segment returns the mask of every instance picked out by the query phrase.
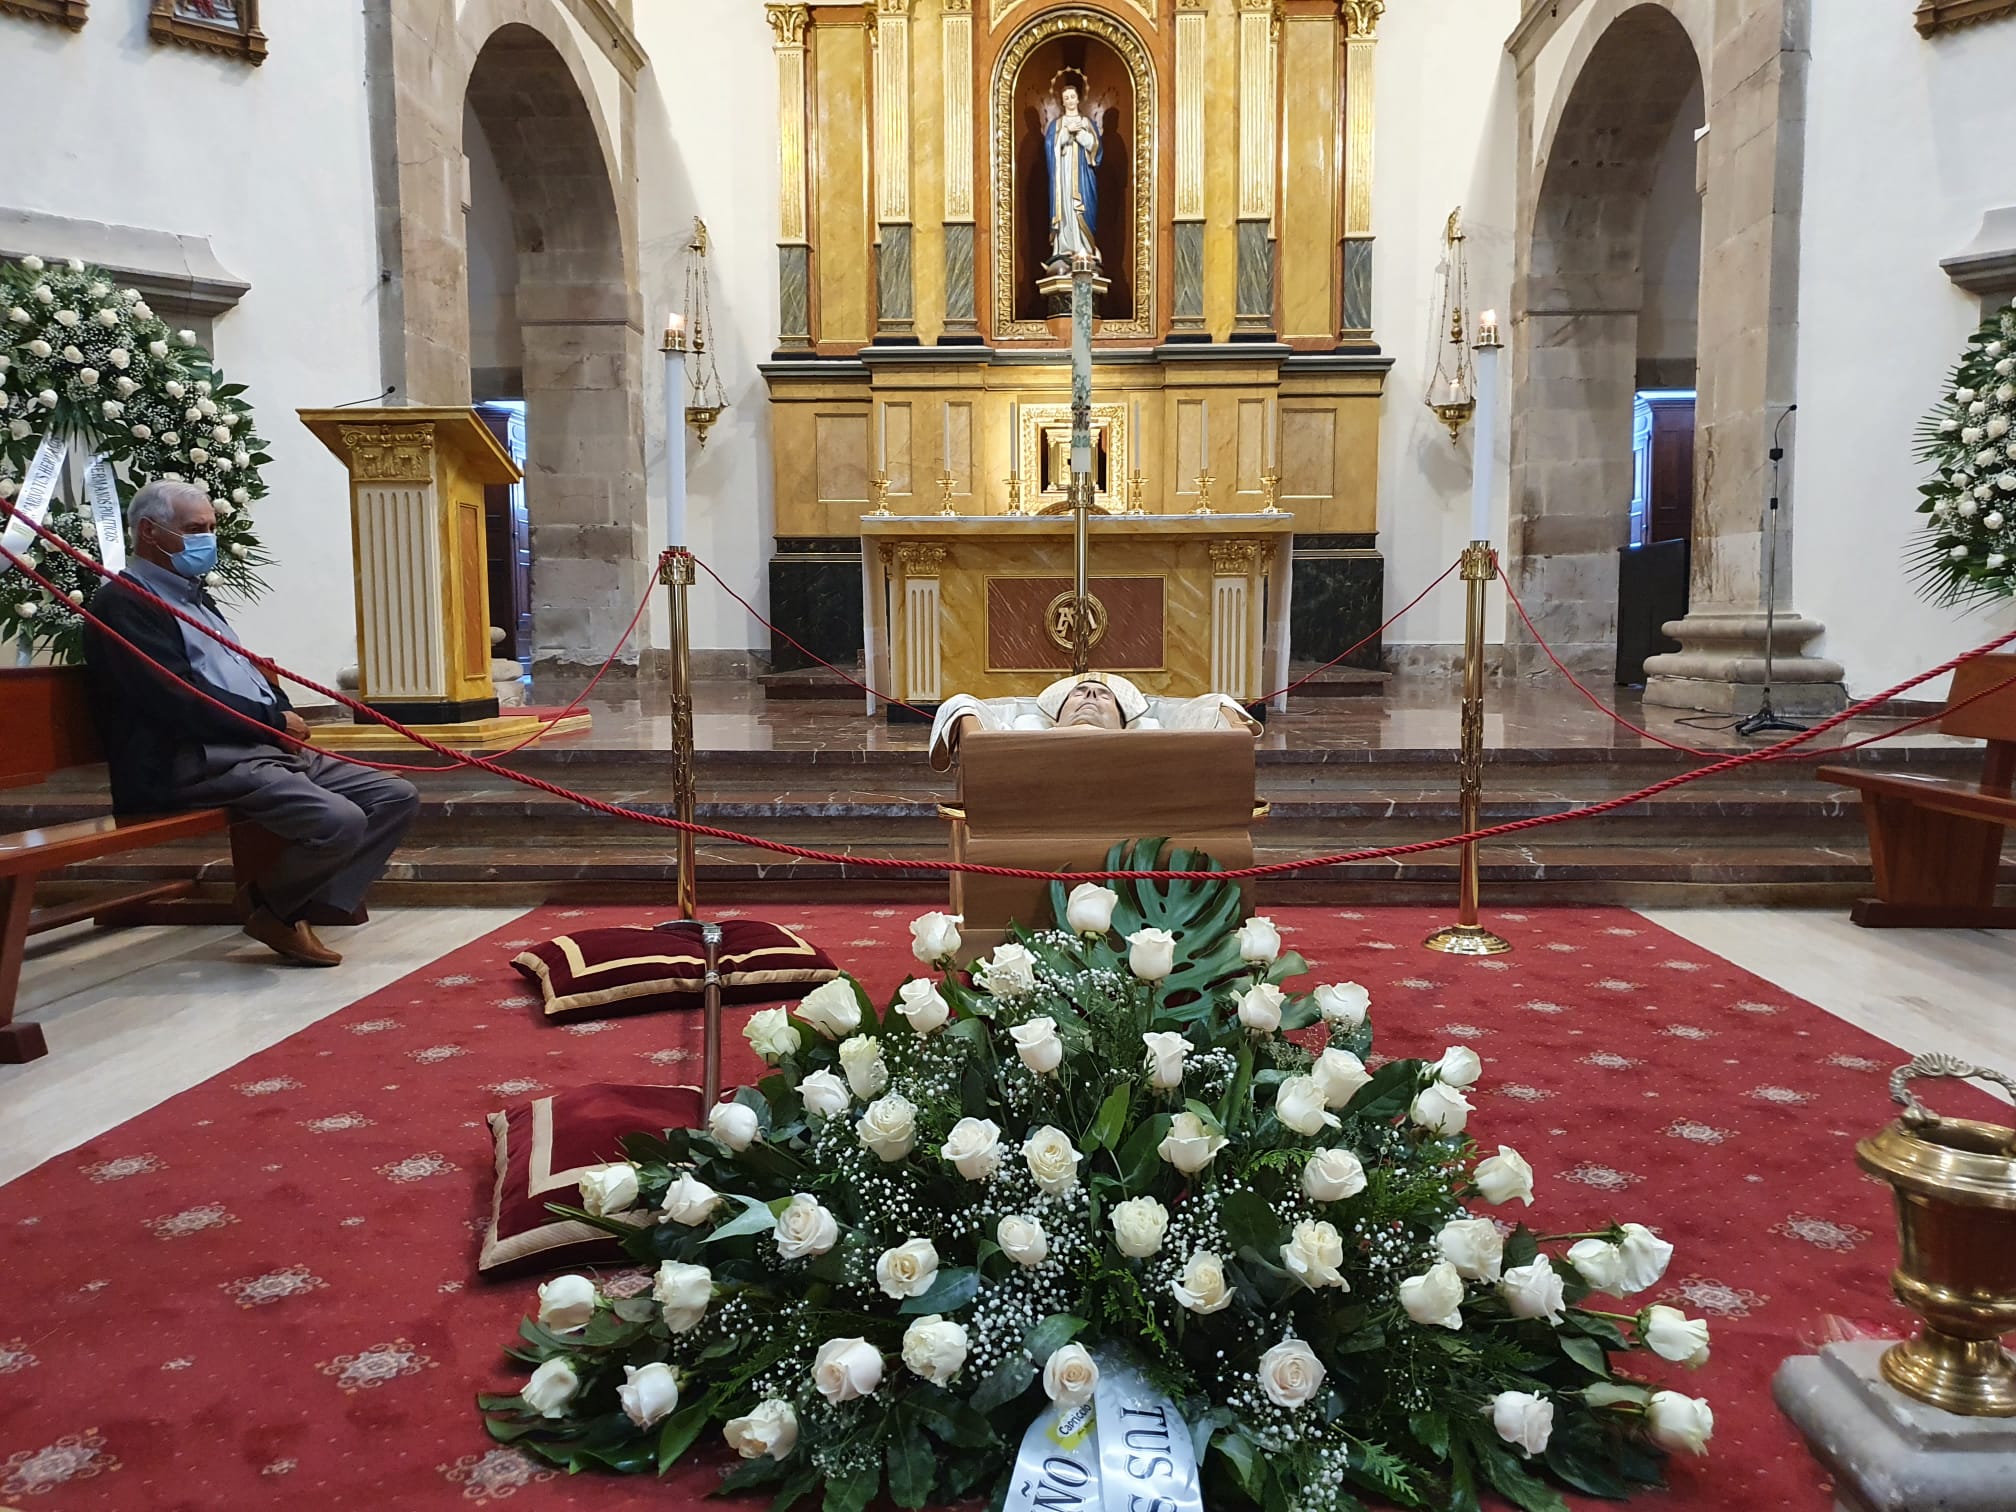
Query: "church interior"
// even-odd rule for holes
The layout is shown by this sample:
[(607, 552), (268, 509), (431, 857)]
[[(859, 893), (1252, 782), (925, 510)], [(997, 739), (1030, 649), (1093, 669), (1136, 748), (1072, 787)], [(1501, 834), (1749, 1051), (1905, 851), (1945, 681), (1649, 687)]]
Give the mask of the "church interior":
[(0, 0), (0, 56), (17, 126), (0, 180), (0, 1242), (0, 1508), (560, 1507), (739, 1506), (1303, 1508), (2007, 1509), (2016, 1314), (2016, 380), (2016, 196), (1996, 145), (2016, 120), (2014, 0), (361, 0)]

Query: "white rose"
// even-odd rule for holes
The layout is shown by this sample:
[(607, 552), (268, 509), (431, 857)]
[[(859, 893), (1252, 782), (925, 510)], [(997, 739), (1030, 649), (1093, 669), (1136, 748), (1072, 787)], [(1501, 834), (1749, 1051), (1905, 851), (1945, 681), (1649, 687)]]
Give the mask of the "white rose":
[(963, 916), (932, 912), (912, 920), (910, 926), (913, 937), (913, 955), (924, 964), (934, 965), (952, 958), (960, 948), (961, 940), (958, 927), (963, 921)]
[(1554, 1416), (1553, 1402), (1534, 1394), (1507, 1390), (1494, 1396), (1487, 1409), (1495, 1430), (1503, 1441), (1517, 1447), (1528, 1457), (1544, 1451), (1551, 1436)]
[(180, 445), (181, 438), (178, 432), (170, 430), (162, 433), (161, 438), (164, 445), (172, 448)]
[(81, 350), (74, 345), (67, 345), (62, 352), (64, 360), (74, 365), (82, 363), (84, 359)]
[(857, 1133), (861, 1143), (887, 1164), (902, 1160), (914, 1146), (916, 1135), (916, 1108), (911, 1102), (899, 1094), (890, 1093), (869, 1104), (857, 1126)]
[(1218, 1151), (1228, 1143), (1226, 1136), (1210, 1127), (1194, 1112), (1184, 1111), (1175, 1115), (1168, 1133), (1158, 1146), (1158, 1153), (1161, 1159), (1185, 1175), (1193, 1174), (1210, 1164)]
[(1144, 1066), (1152, 1086), (1160, 1090), (1172, 1090), (1181, 1086), (1185, 1060), (1191, 1047), (1184, 1035), (1171, 1031), (1151, 1031), (1142, 1035), (1145, 1048)]
[(1331, 1148), (1313, 1151), (1303, 1169), (1302, 1184), (1305, 1193), (1312, 1201), (1329, 1202), (1343, 1200), (1362, 1192), (1368, 1184), (1360, 1159), (1350, 1151)]
[(789, 1020), (788, 1012), (779, 1006), (754, 1012), (744, 1026), (743, 1035), (754, 1051), (768, 1063), (775, 1064), (788, 1056), (794, 1055), (802, 1048), (803, 1038)]
[(1263, 1036), (1271, 1034), (1279, 1029), (1286, 995), (1272, 984), (1260, 983), (1239, 994), (1236, 999), (1237, 1020), (1252, 1033)]
[(165, 391), (170, 397), (180, 399), (186, 392), (185, 387), (178, 381), (171, 381), (165, 385)]
[(1062, 1061), (1063, 1047), (1057, 1034), (1055, 1020), (1047, 1015), (1010, 1028), (1009, 1033), (1021, 1061), (1032, 1073), (1046, 1075), (1057, 1070)]
[(911, 1238), (903, 1244), (884, 1251), (877, 1259), (875, 1273), (878, 1285), (885, 1295), (898, 1300), (920, 1296), (932, 1286), (938, 1274), (940, 1261), (934, 1245), (929, 1239)]
[(1472, 1048), (1461, 1045), (1448, 1048), (1433, 1068), (1436, 1078), (1446, 1086), (1464, 1088), (1472, 1086), (1481, 1074), (1481, 1059)]
[(210, 453), (202, 447), (192, 447), (189, 451), (189, 461), (194, 465), (201, 465), (209, 461)]
[(1259, 965), (1271, 964), (1281, 954), (1281, 941), (1278, 931), (1270, 918), (1256, 915), (1248, 919), (1240, 928), (1236, 936), (1242, 962)]
[(1654, 1442), (1671, 1451), (1686, 1449), (1698, 1455), (1704, 1454), (1713, 1430), (1713, 1413), (1708, 1401), (1663, 1389), (1652, 1394), (1647, 1411), (1648, 1427)]
[(37, 338), (27, 343), (27, 347), (31, 354), (38, 358), (45, 359), (51, 355), (53, 349), (47, 341)]
[(1675, 1248), (1639, 1223), (1624, 1223), (1618, 1246), (1623, 1263), (1622, 1283), (1627, 1293), (1634, 1293), (1650, 1287), (1662, 1278)]
[(104, 418), (109, 421), (118, 419), (123, 414), (124, 408), (123, 404), (115, 400), (107, 400), (102, 403), (101, 410)]
[[(213, 400), (206, 398), (199, 400), (197, 408), (202, 416), (206, 418), (214, 418), (218, 412), (218, 408)], [(209, 390), (207, 384), (199, 383), (199, 391), (207, 394)]]
[(848, 1084), (831, 1070), (823, 1069), (803, 1077), (798, 1088), (801, 1100), (808, 1113), (814, 1113), (830, 1117), (843, 1113), (851, 1106), (852, 1098)]
[(1501, 1271), (1504, 1242), (1493, 1223), (1486, 1218), (1452, 1219), (1436, 1235), (1436, 1246), (1439, 1253), (1466, 1281), (1497, 1282)]
[(709, 1111), (706, 1130), (717, 1142), (731, 1151), (740, 1152), (757, 1140), (760, 1130), (759, 1120), (754, 1110), (745, 1104), (738, 1102), (725, 1102), (714, 1105)]
[(861, 1024), (861, 1009), (852, 984), (846, 978), (834, 978), (818, 986), (798, 1004), (795, 1015), (829, 1040), (837, 1040), (854, 1032)]
[(18, 306), (10, 307), (8, 314), (9, 321), (16, 324), (26, 324), (32, 319), (26, 310)]
[(1679, 1309), (1656, 1304), (1645, 1308), (1638, 1321), (1641, 1341), (1663, 1359), (1696, 1369), (1709, 1358), (1709, 1326), (1705, 1320), (1689, 1319)]
[(1022, 1154), (1040, 1189), (1050, 1196), (1061, 1196), (1076, 1185), (1078, 1167), (1082, 1158), (1064, 1131), (1054, 1126), (1045, 1125), (1033, 1131), (1022, 1146)]
[(132, 434), (135, 438), (143, 441), (149, 439), (152, 435), (152, 428), (144, 423), (136, 423), (130, 429)]
[(231, 502), (241, 506), (249, 503), (250, 496), (249, 491), (243, 488), (233, 489), (230, 496)]
[(15, 417), (8, 422), (10, 436), (14, 439), (18, 440), (26, 438), (31, 432), (32, 428), (28, 421), (19, 417)]
[(810, 1194), (797, 1193), (775, 1220), (774, 1237), (780, 1257), (787, 1260), (816, 1258), (830, 1251), (838, 1240), (838, 1225), (832, 1214)]
[(1527, 1319), (1544, 1317), (1550, 1324), (1558, 1326), (1562, 1318), (1564, 1292), (1563, 1281), (1545, 1256), (1528, 1263), (1505, 1271), (1497, 1290), (1514, 1317)]
[(100, 378), (99, 372), (96, 368), (86, 367), (80, 371), (78, 377), (81, 385), (88, 388), (97, 386)]
[(889, 1086), (889, 1076), (879, 1040), (873, 1037), (856, 1035), (842, 1041), (837, 1050), (843, 1073), (854, 1095), (865, 1102), (880, 1095)]
[(248, 466), (250, 461), (249, 453), (242, 449), (234, 450), (232, 460), (235, 466), (242, 467)]
[(1155, 1198), (1143, 1196), (1122, 1201), (1110, 1211), (1110, 1219), (1117, 1245), (1123, 1254), (1133, 1258), (1147, 1258), (1159, 1252), (1166, 1234), (1169, 1218), (1168, 1210)]
[(723, 1427), (724, 1440), (744, 1459), (753, 1459), (768, 1455), (779, 1462), (789, 1456), (798, 1441), (799, 1427), (794, 1408), (788, 1401), (772, 1398), (761, 1403), (747, 1415), (728, 1420)]
[(58, 324), (67, 329), (75, 328), (80, 323), (80, 315), (76, 310), (62, 309), (55, 312), (55, 318)]
[(1285, 1339), (1267, 1350), (1259, 1362), (1258, 1379), (1265, 1394), (1278, 1406), (1291, 1409), (1298, 1408), (1312, 1399), (1321, 1386), (1326, 1374), (1325, 1367), (1307, 1344), (1299, 1339)]
[(176, 339), (182, 346), (193, 346), (197, 343), (194, 330), (185, 328), (176, 331)]
[(1214, 1314), (1231, 1304), (1233, 1293), (1225, 1278), (1222, 1261), (1218, 1255), (1208, 1250), (1200, 1250), (1190, 1256), (1179, 1276), (1170, 1282), (1170, 1290), (1179, 1304), (1188, 1311), (1202, 1315)]
[(53, 409), (58, 401), (58, 397), (54, 390), (45, 388), (37, 393), (36, 400), (41, 406), (47, 409)]
[(563, 1415), (564, 1409), (578, 1392), (580, 1385), (579, 1377), (565, 1358), (555, 1357), (544, 1362), (536, 1369), (521, 1392), (521, 1397), (528, 1408), (547, 1418), (557, 1418)]
[(1014, 1262), (1027, 1268), (1039, 1267), (1047, 1258), (1048, 1248), (1047, 1235), (1035, 1216), (1018, 1214), (1003, 1217), (997, 1226), (995, 1238), (1003, 1252)]
[(690, 1331), (703, 1319), (712, 1296), (713, 1283), (711, 1273), (706, 1267), (667, 1260), (662, 1263), (654, 1279), (653, 1298), (659, 1303), (666, 1326), (675, 1334)]
[(715, 1189), (694, 1177), (690, 1171), (684, 1171), (668, 1186), (660, 1211), (664, 1219), (688, 1226), (696, 1226), (709, 1221), (723, 1200)]
[(1623, 1256), (1617, 1245), (1600, 1239), (1584, 1239), (1574, 1244), (1567, 1253), (1568, 1261), (1593, 1289), (1612, 1295), (1621, 1295), (1625, 1266)]
[(596, 1312), (597, 1294), (594, 1283), (584, 1276), (571, 1274), (553, 1278), (537, 1287), (539, 1302), (538, 1320), (541, 1326), (556, 1332), (566, 1332), (584, 1328)]
[(22, 601), (15, 604), (15, 612), (18, 617), (25, 620), (35, 618), (39, 613), (39, 608), (37, 604), (31, 601)]
[(941, 1149), (941, 1156), (955, 1167), (961, 1176), (970, 1181), (983, 1181), (995, 1175), (1003, 1158), (1000, 1127), (991, 1120), (966, 1117), (954, 1125)]
[(979, 964), (974, 973), (979, 983), (989, 995), (998, 999), (1018, 997), (1032, 990), (1035, 984), (1035, 959), (1026, 948), (1011, 942), (997, 946), (987, 961)]
[(1346, 982), (1339, 984), (1319, 986), (1314, 995), (1319, 1012), (1326, 1023), (1353, 1031), (1363, 1023), (1369, 1010), (1369, 991), (1357, 982)]
[(104, 308), (96, 312), (95, 319), (102, 328), (109, 329), (116, 328), (120, 322), (120, 317), (116, 309)]
[(933, 982), (919, 978), (905, 982), (899, 991), (896, 1009), (908, 1022), (912, 1030), (920, 1036), (927, 1036), (939, 1029), (949, 1020), (950, 1006)]
[(1500, 1145), (1497, 1154), (1480, 1161), (1474, 1171), (1474, 1179), (1481, 1195), (1489, 1203), (1500, 1204), (1516, 1199), (1529, 1206), (1533, 1199), (1533, 1171), (1523, 1157), (1512, 1147)]
[(1984, 527), (1989, 530), (2000, 530), (2006, 521), (2000, 511), (1992, 511), (1984, 517), (1982, 522)]
[(640, 1194), (636, 1168), (628, 1163), (612, 1163), (590, 1168), (582, 1172), (578, 1179), (584, 1209), (592, 1215), (605, 1216), (622, 1212), (633, 1206)]
[(40, 272), (46, 265), (45, 261), (37, 255), (31, 254), (21, 258), (23, 268), (31, 272)]
[(1957, 544), (1948, 551), (1948, 557), (1952, 560), (1957, 561), (1964, 560), (1968, 554), (1968, 547), (1963, 544)]
[(228, 427), (222, 425), (212, 426), (210, 434), (213, 440), (220, 444), (228, 445), (231, 438), (231, 433)]
[(1280, 1248), (1284, 1267), (1305, 1286), (1313, 1289), (1332, 1286), (1349, 1289), (1340, 1269), (1344, 1256), (1343, 1238), (1332, 1224), (1321, 1220), (1303, 1220), (1296, 1224), (1289, 1242)]
[(1129, 949), (1129, 969), (1136, 978), (1150, 982), (1160, 981), (1172, 973), (1175, 941), (1173, 934), (1158, 928), (1146, 927), (1128, 936)]
[(1323, 1089), (1311, 1075), (1291, 1076), (1277, 1088), (1275, 1108), (1277, 1117), (1284, 1126), (1299, 1134), (1313, 1137), (1327, 1128), (1340, 1127), (1340, 1119), (1326, 1111)]
[(1050, 1400), (1064, 1407), (1081, 1406), (1092, 1399), (1099, 1377), (1098, 1367), (1084, 1347), (1070, 1342), (1052, 1353), (1044, 1368), (1042, 1378), (1045, 1391)]
[(882, 1381), (883, 1362), (880, 1352), (861, 1337), (832, 1339), (822, 1344), (815, 1358), (812, 1375), (817, 1389), (831, 1402), (836, 1404), (873, 1394)]
[(2007, 557), (2002, 552), (1989, 553), (1983, 564), (1990, 570), (1999, 570), (2007, 563)]
[(1104, 936), (1111, 928), (1112, 918), (1119, 896), (1113, 889), (1087, 881), (1076, 886), (1067, 899), (1066, 922), (1068, 928), (1081, 935)]
[(1471, 1105), (1461, 1092), (1437, 1080), (1419, 1092), (1411, 1104), (1408, 1116), (1412, 1122), (1436, 1134), (1445, 1135), (1460, 1134), (1466, 1125)]
[(72, 257), (67, 259), (65, 264), (68, 270), (73, 273), (82, 273), (86, 266), (81, 259)]
[(903, 1337), (901, 1351), (903, 1362), (914, 1374), (941, 1387), (951, 1383), (968, 1358), (969, 1337), (965, 1326), (936, 1313), (918, 1318), (909, 1325)]
[(1445, 1260), (1432, 1265), (1424, 1274), (1403, 1280), (1398, 1286), (1398, 1295), (1404, 1309), (1416, 1323), (1456, 1330), (1462, 1327), (1460, 1307), (1464, 1294), (1463, 1282), (1455, 1267)]
[(1322, 1094), (1325, 1105), (1332, 1109), (1341, 1110), (1347, 1106), (1356, 1093), (1372, 1079), (1360, 1059), (1350, 1052), (1333, 1046), (1324, 1048), (1309, 1072)]
[(32, 291), (32, 297), (39, 303), (46, 305), (54, 303), (54, 292), (46, 285), (38, 285)]
[(127, 397), (138, 390), (139, 385), (130, 378), (122, 376), (115, 380), (115, 390), (122, 398)]
[(143, 320), (150, 320), (154, 319), (151, 307), (143, 300), (136, 300), (133, 305), (133, 312), (136, 318)]
[[(149, 355), (157, 359), (167, 358), (169, 349), (167, 343), (161, 340), (153, 340), (148, 343)], [(172, 395), (176, 391), (171, 387), (169, 391)]]
[(2010, 427), (2008, 419), (2000, 414), (1991, 417), (1986, 427), (1987, 434), (1992, 439), (1998, 440), (2007, 435)]

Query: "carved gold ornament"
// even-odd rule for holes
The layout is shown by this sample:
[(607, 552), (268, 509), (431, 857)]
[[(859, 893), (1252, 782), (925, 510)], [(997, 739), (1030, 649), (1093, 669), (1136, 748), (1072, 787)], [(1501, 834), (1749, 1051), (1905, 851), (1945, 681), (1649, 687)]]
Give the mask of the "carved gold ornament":
[(434, 434), (432, 426), (405, 427), (393, 426), (345, 425), (338, 428), (343, 443), (350, 452), (352, 479), (368, 482), (430, 482), (434, 474)]
[[(1052, 642), (1061, 649), (1070, 650), (1074, 648), (1077, 613), (1075, 593), (1067, 590), (1055, 596), (1046, 607), (1044, 621), (1047, 633)], [(1102, 601), (1088, 589), (1086, 597), (1089, 624), (1086, 640), (1087, 647), (1099, 644), (1107, 630), (1108, 616)]]

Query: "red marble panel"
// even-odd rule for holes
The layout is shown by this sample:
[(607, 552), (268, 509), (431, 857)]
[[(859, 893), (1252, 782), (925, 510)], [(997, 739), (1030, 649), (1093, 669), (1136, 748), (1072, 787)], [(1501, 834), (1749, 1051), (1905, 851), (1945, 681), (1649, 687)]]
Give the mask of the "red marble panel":
[[(991, 577), (986, 580), (986, 632), (987, 666), (990, 671), (1070, 671), (1071, 652), (1052, 641), (1045, 623), (1049, 605), (1058, 595), (1072, 592), (1072, 578), (1061, 577)], [(1093, 577), (1088, 588), (1107, 609), (1107, 630), (1094, 647), (1094, 663), (1103, 670), (1148, 671), (1164, 669), (1165, 583), (1161, 576)]]

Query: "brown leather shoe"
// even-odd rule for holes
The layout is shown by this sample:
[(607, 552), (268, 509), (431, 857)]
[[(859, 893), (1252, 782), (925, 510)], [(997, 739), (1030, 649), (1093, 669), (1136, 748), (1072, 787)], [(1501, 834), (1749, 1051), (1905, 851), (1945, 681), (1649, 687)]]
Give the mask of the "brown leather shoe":
[(341, 956), (322, 945), (305, 924), (285, 924), (267, 908), (261, 907), (254, 910), (243, 926), (243, 932), (286, 959), (307, 965), (330, 966), (340, 964)]

